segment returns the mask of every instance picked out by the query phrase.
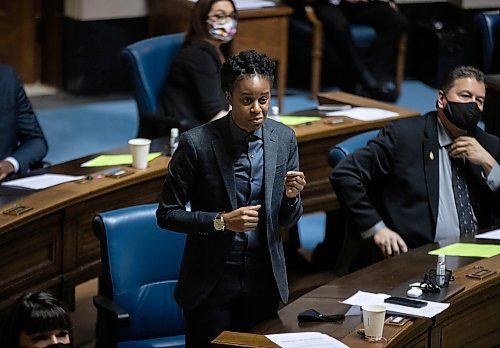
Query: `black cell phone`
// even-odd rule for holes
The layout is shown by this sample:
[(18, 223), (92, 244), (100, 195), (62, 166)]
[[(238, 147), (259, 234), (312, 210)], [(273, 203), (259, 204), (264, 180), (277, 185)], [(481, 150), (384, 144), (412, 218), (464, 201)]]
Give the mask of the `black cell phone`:
[(384, 302), (394, 304), (400, 305), (408, 307), (419, 308), (425, 307), (428, 303), (424, 301), (415, 300), (402, 297), (389, 297), (384, 300)]

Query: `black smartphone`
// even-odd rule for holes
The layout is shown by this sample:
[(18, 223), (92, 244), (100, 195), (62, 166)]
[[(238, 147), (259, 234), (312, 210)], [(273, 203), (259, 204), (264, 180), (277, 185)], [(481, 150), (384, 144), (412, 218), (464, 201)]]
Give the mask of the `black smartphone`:
[(415, 300), (402, 297), (389, 297), (384, 300), (384, 302), (394, 304), (400, 305), (408, 307), (419, 308), (425, 307), (428, 303), (424, 301)]

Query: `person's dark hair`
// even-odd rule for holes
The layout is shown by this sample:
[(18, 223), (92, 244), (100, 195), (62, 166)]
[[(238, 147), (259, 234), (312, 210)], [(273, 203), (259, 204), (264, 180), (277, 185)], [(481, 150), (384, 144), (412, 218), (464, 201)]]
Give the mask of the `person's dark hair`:
[(0, 347), (13, 348), (17, 347), (21, 333), (24, 331), (29, 335), (36, 333), (58, 330), (68, 330), (70, 339), (71, 346), (73, 346), (72, 326), (68, 310), (64, 303), (51, 294), (46, 292), (37, 292), (33, 293), (28, 293), (20, 297), (13, 306), (10, 315), (6, 321), (0, 342)]
[(230, 57), (226, 60), (221, 69), (221, 86), (223, 91), (226, 92), (232, 93), (235, 83), (248, 76), (259, 75), (267, 78), (271, 86), (273, 85), (276, 65), (275, 61), (264, 54), (260, 54), (253, 50), (249, 50), (247, 51), (243, 51), (236, 55)]
[(474, 78), (476, 81), (484, 83), (484, 73), (481, 71), (471, 66), (460, 66), (451, 70), (446, 76), (443, 81), (442, 85), (440, 89), (447, 93), (453, 86), (456, 80), (463, 78)]
[(207, 29), (207, 23), (208, 15), (213, 5), (214, 4), (221, 1), (229, 1), (233, 6), (236, 15), (237, 13), (236, 7), (233, 0), (198, 0), (194, 6), (191, 16), (190, 23), (186, 35), (186, 43), (193, 39), (204, 39), (210, 36), (209, 35)]

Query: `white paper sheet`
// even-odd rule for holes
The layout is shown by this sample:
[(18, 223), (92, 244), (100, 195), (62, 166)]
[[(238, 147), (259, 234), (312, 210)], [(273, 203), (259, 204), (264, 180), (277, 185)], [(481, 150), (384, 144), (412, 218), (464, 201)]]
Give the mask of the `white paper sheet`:
[(494, 230), (476, 235), (475, 238), (478, 239), (491, 239), (500, 240), (500, 229), (496, 229), (498, 230)]
[(416, 299), (418, 300), (428, 302), (427, 306), (420, 308), (415, 308), (397, 305), (384, 302), (384, 299), (390, 297), (390, 295), (380, 293), (378, 294), (360, 291), (358, 292), (341, 303), (360, 306), (367, 305), (381, 305), (385, 306), (388, 312), (392, 312), (406, 314), (411, 316), (432, 318), (443, 311), (451, 305), (448, 303), (441, 303)]
[(362, 121), (373, 121), (378, 120), (395, 117), (399, 116), (399, 114), (395, 112), (383, 109), (375, 108), (359, 107), (355, 107), (347, 110), (338, 111), (334, 111), (326, 113), (326, 116), (345, 116)]
[(266, 335), (266, 337), (278, 345), (283, 348), (344, 348), (349, 347), (334, 338), (322, 333), (316, 332), (302, 332), (300, 333), (294, 333), (274, 334)]
[(83, 179), (85, 176), (74, 176), (58, 174), (45, 174), (41, 175), (33, 176), (14, 180), (2, 183), (2, 186), (14, 187), (18, 187), (32, 189), (43, 189), (64, 183)]

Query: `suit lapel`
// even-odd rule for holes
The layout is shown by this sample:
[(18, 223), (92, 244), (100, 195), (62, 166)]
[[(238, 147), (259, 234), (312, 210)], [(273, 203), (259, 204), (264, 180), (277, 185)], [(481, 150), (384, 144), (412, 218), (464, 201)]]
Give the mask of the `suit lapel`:
[(277, 136), (274, 132), (274, 128), (270, 126), (268, 122), (265, 121), (263, 131), (264, 157), (264, 178), (265, 198), (266, 210), (269, 210), (267, 216), (270, 216), (270, 211), (273, 188), (274, 179), (276, 171), (277, 153), (277, 146), (278, 142)]
[(213, 122), (215, 129), (215, 136), (212, 142), (212, 146), (213, 154), (216, 160), (217, 166), (221, 174), (223, 181), (223, 185), (226, 190), (233, 210), (237, 208), (237, 203), (235, 187), (233, 155), (228, 155), (231, 151), (231, 144), (229, 124), (229, 115)]
[(439, 198), (439, 149), (437, 133), (437, 116), (429, 115), (426, 120), (424, 135), (424, 139), (422, 148), (423, 154), (424, 167), (427, 190), (428, 197), (434, 223), (436, 227), (437, 221)]

